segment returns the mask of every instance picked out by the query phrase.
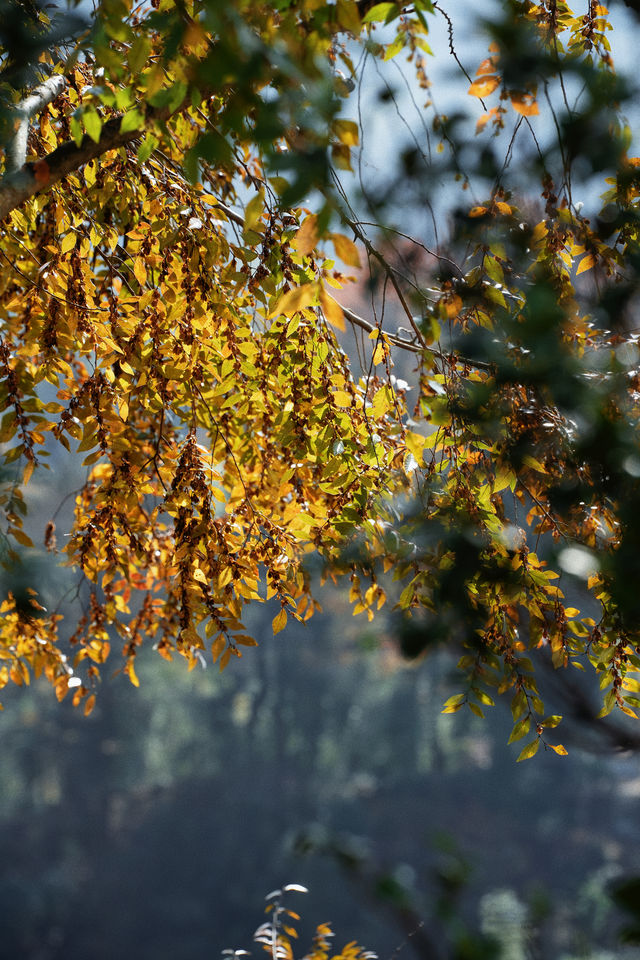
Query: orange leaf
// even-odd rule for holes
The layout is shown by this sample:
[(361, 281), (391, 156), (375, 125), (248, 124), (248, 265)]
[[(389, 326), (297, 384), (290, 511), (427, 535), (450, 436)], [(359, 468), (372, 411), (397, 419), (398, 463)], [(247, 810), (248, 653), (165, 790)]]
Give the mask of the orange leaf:
[(493, 107), (479, 118), (476, 125), (476, 134), (480, 132), (492, 117), (496, 117), (498, 114), (498, 107)]
[(140, 683), (135, 671), (133, 660), (129, 659), (123, 671), (128, 675), (130, 681), (135, 687), (139, 687)]
[(32, 168), (35, 179), (39, 186), (44, 186), (49, 182), (50, 176), (50, 169), (45, 159), (40, 159), (34, 163)]
[(333, 234), (332, 238), (337, 255), (346, 265), (361, 268), (360, 256), (355, 243), (345, 236), (340, 234)]
[(312, 214), (306, 218), (296, 234), (292, 244), (295, 250), (302, 256), (308, 256), (314, 249), (317, 244), (319, 238), (317, 224), (318, 219), (316, 214)]
[(476, 76), (480, 76), (495, 73), (496, 64), (493, 58), (486, 58), (480, 65), (476, 72)]
[(585, 256), (581, 260), (576, 271), (576, 276), (577, 276), (593, 268), (596, 264), (596, 260), (593, 254), (590, 253)]
[(324, 314), (327, 320), (330, 324), (343, 332), (345, 331), (345, 326), (344, 315), (342, 309), (335, 299), (328, 294), (323, 288), (320, 293), (320, 303)]
[(487, 96), (493, 92), (500, 84), (500, 78), (494, 75), (474, 81), (469, 87), (468, 94), (478, 97), (482, 97)]
[(539, 114), (539, 109), (536, 100), (531, 98), (527, 95), (521, 97), (512, 97), (511, 103), (515, 111), (524, 116), (531, 116)]
[(226, 645), (226, 637), (223, 635), (219, 635), (213, 642), (211, 646), (211, 650), (213, 662), (215, 663), (219, 656), (220, 656)]
[(291, 316), (296, 312), (309, 306), (315, 301), (317, 293), (317, 288), (316, 284), (310, 283), (290, 289), (279, 298), (269, 316), (276, 316), (280, 314)]

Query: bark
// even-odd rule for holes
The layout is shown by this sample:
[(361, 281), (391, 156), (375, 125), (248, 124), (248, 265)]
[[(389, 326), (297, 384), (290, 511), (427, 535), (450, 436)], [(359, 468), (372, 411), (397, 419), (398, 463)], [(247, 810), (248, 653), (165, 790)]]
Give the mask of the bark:
[[(78, 146), (74, 141), (66, 141), (45, 157), (32, 163), (24, 163), (18, 170), (8, 173), (0, 182), (0, 221), (4, 220), (10, 212), (35, 195), (46, 190), (69, 175), (76, 172), (88, 162), (144, 136), (145, 129), (121, 131), (122, 116), (116, 116), (104, 122), (98, 142), (86, 135)], [(147, 121), (165, 120), (185, 107), (186, 101), (173, 111), (166, 108), (159, 110), (148, 109), (146, 115)]]
[(24, 166), (26, 157), (29, 126), (32, 117), (39, 113), (63, 91), (66, 85), (66, 80), (61, 74), (55, 74), (36, 87), (29, 96), (13, 107), (17, 123), (13, 137), (6, 146), (6, 169), (8, 174), (15, 173)]

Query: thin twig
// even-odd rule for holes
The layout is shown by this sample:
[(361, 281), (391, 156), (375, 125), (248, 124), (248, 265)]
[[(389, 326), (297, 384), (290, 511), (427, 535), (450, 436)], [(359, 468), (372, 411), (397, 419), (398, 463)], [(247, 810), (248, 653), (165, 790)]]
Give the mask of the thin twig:
[(421, 354), (426, 351), (446, 363), (450, 364), (452, 360), (479, 369), (490, 371), (492, 367), (491, 363), (459, 356), (452, 352), (448, 354), (441, 350), (426, 344), (420, 346), (385, 332), (367, 320), (361, 317), (348, 308), (335, 301), (340, 307), (346, 319), (350, 323), (370, 333), (375, 331), (382, 334), (392, 344), (410, 352)]

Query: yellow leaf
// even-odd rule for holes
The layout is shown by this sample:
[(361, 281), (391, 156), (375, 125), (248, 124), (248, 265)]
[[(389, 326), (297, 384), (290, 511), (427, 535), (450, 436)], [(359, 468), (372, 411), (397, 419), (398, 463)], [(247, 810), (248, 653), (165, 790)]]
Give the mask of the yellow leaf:
[(206, 585), (208, 582), (207, 578), (201, 568), (195, 568), (193, 575), (194, 580), (195, 580)]
[(307, 284), (293, 288), (281, 296), (278, 300), (270, 313), (271, 317), (283, 314), (288, 316), (311, 305), (315, 302), (318, 292), (316, 284)]
[(324, 314), (327, 320), (330, 324), (343, 332), (345, 331), (345, 326), (344, 315), (342, 309), (335, 299), (328, 294), (323, 288), (320, 292), (320, 303)]
[(535, 755), (538, 750), (540, 742), (540, 739), (536, 739), (524, 747), (517, 759), (517, 763), (518, 762), (531, 758)]
[(257, 224), (261, 217), (264, 206), (264, 189), (261, 188), (259, 192), (249, 201), (245, 208), (244, 227), (245, 232), (254, 228)]
[(534, 245), (540, 243), (544, 237), (548, 234), (548, 228), (545, 222), (541, 220), (534, 228), (532, 232), (532, 241)]
[(556, 745), (549, 744), (548, 746), (557, 754), (561, 756), (565, 756), (568, 755), (568, 752), (564, 746), (560, 744)]
[(414, 457), (417, 463), (420, 465), (422, 464), (423, 454), (426, 438), (422, 435), (408, 430), (405, 436), (405, 443), (408, 450)]
[(22, 530), (16, 527), (9, 527), (8, 532), (17, 542), (26, 547), (33, 547), (34, 545), (30, 537)]
[(469, 87), (468, 94), (481, 98), (489, 95), (500, 85), (500, 77), (493, 75), (495, 76), (487, 76), (474, 81)]
[(444, 714), (457, 712), (463, 705), (466, 699), (466, 694), (455, 694), (447, 699), (441, 712)]
[(541, 473), (546, 474), (547, 470), (541, 462), (535, 458), (527, 454), (523, 456), (522, 460), (525, 465)]
[(317, 244), (319, 238), (317, 224), (318, 220), (317, 215), (313, 214), (307, 217), (297, 232), (292, 244), (293, 248), (302, 256), (307, 256), (313, 251)]
[(386, 352), (384, 346), (380, 341), (375, 348), (373, 355), (372, 361), (374, 365), (380, 364), (384, 361), (386, 356)]
[(488, 212), (488, 208), (485, 206), (475, 206), (470, 209), (468, 216), (474, 218), (479, 217), (484, 215)]
[(145, 285), (147, 278), (147, 272), (145, 263), (142, 257), (137, 257), (135, 261), (134, 260), (133, 271), (135, 276), (141, 286)]
[(350, 146), (358, 146), (359, 142), (359, 133), (358, 126), (354, 121), (343, 119), (334, 120), (333, 129), (341, 143)]
[(337, 255), (346, 265), (361, 268), (361, 262), (359, 252), (354, 242), (344, 235), (338, 234), (332, 234), (332, 238)]
[(590, 253), (585, 256), (581, 260), (576, 271), (576, 276), (593, 268), (596, 264), (596, 258)]
[(75, 247), (76, 243), (76, 234), (73, 232), (68, 232), (63, 238), (60, 245), (61, 254), (65, 254), (69, 252)]
[(461, 708), (462, 704), (458, 703), (459, 704), (452, 704), (444, 708), (441, 712), (442, 714), (455, 713)]
[(96, 695), (92, 695), (87, 698), (85, 704), (84, 711), (84, 715), (87, 716), (91, 713), (94, 707), (96, 700)]
[(272, 622), (272, 626), (274, 635), (281, 631), (287, 624), (287, 616), (286, 609), (282, 608), (278, 614), (274, 618)]

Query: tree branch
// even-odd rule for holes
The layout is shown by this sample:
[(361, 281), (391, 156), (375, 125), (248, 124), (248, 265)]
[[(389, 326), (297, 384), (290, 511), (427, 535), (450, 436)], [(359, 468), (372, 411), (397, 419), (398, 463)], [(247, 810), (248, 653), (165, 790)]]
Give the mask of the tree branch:
[[(379, 331), (384, 333), (390, 343), (405, 350), (419, 354), (427, 352), (447, 363), (451, 363), (452, 359), (460, 363), (479, 369), (491, 371), (492, 367), (490, 363), (459, 356), (453, 350), (448, 354), (427, 344), (419, 345), (383, 331)], [(336, 301), (340, 307), (346, 320), (353, 326), (357, 326), (368, 332), (378, 331), (378, 327), (367, 320), (361, 317), (348, 308)]]
[[(24, 163), (16, 170), (0, 180), (0, 222), (19, 205), (78, 170), (87, 163), (111, 150), (116, 149), (144, 136), (145, 129), (121, 131), (122, 116), (118, 115), (104, 122), (98, 142), (86, 135), (78, 146), (74, 141), (66, 141), (45, 157), (33, 163)], [(146, 115), (147, 122), (167, 120), (191, 102), (187, 97), (175, 110), (167, 108), (158, 109), (148, 108)]]
[(10, 175), (25, 165), (30, 120), (40, 112), (60, 94), (65, 88), (67, 81), (61, 74), (55, 74), (36, 87), (29, 96), (14, 106), (13, 111), (18, 122), (13, 137), (5, 147), (6, 161), (6, 173)]

